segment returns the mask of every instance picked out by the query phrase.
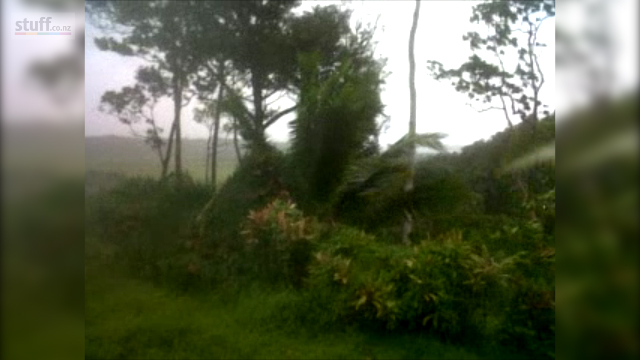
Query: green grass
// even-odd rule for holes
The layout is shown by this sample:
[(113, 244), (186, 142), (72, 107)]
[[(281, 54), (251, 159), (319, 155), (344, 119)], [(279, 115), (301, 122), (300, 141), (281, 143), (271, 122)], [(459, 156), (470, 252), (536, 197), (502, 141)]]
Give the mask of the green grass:
[[(269, 314), (291, 294), (248, 291), (232, 300), (219, 294), (179, 294), (130, 277), (111, 265), (103, 265), (93, 256), (87, 260), (85, 275), (85, 359), (196, 359), (439, 359), (497, 359), (495, 355), (482, 357), (475, 353), (425, 337), (414, 335), (380, 335), (351, 331), (328, 333), (317, 333), (309, 330), (285, 328), (270, 320)], [(108, 249), (96, 249), (95, 244), (87, 244), (87, 250), (107, 255)]]

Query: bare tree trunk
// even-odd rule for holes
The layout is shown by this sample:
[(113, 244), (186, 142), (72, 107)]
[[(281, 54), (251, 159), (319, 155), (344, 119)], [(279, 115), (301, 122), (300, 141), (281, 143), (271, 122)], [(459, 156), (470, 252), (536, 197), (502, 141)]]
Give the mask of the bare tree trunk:
[[(416, 5), (413, 17), (413, 21), (410, 33), (409, 46), (409, 77), (410, 99), (410, 109), (409, 132), (410, 147), (408, 159), (409, 164), (409, 174), (404, 189), (407, 201), (410, 203), (413, 196), (414, 187), (415, 157), (416, 115), (416, 99), (415, 76), (415, 56), (414, 52), (415, 36), (419, 18), (420, 4), (420, 0), (416, 0)], [(402, 241), (405, 244), (410, 244), (410, 240), (409, 236), (413, 229), (413, 221), (412, 208), (410, 207), (405, 209), (405, 219), (403, 228)]]
[(170, 160), (173, 147), (173, 142), (174, 136), (176, 129), (176, 125), (175, 121), (172, 125), (169, 136), (168, 141), (166, 153), (164, 158), (162, 161), (162, 173), (161, 178), (164, 179), (168, 174), (169, 160)]
[(211, 159), (211, 155), (212, 147), (211, 147), (213, 136), (213, 124), (209, 125), (209, 129), (206, 148), (205, 171), (205, 184), (209, 184), (209, 174), (211, 163), (210, 165)]
[(181, 132), (181, 120), (182, 98), (182, 81), (180, 73), (176, 72), (174, 75), (173, 83), (174, 99), (174, 121), (176, 128), (175, 137), (175, 169), (176, 175), (179, 179), (182, 175), (182, 171)]
[(242, 157), (239, 145), (238, 138), (238, 123), (237, 119), (234, 118), (233, 131), (233, 138), (234, 146), (238, 162), (238, 164), (242, 164)]
[(214, 194), (217, 186), (217, 158), (218, 142), (221, 113), (221, 105), (223, 100), (224, 94), (224, 87), (222, 83), (224, 80), (224, 68), (225, 64), (224, 61), (220, 61), (218, 67), (218, 76), (220, 84), (219, 83), (218, 97), (217, 101), (213, 135), (212, 148), (211, 171), (211, 183)]
[(263, 84), (261, 76), (257, 70), (252, 73), (251, 81), (253, 97), (254, 113), (254, 132), (250, 141), (250, 145), (255, 149), (256, 148), (262, 149), (266, 144), (266, 137), (264, 133), (265, 129), (265, 118), (263, 106), (263, 99), (262, 86)]

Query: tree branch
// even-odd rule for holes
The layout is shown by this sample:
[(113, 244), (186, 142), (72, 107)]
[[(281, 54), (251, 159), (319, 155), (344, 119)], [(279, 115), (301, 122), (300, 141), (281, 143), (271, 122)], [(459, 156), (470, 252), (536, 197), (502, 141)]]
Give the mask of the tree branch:
[(265, 99), (265, 100), (277, 93), (277, 92), (281, 90), (280, 89), (276, 89), (270, 92), (270, 93), (265, 95), (264, 97), (263, 95), (263, 99)]
[(284, 92), (274, 100), (268, 103), (267, 102), (267, 107), (271, 106), (272, 105), (276, 102), (283, 98), (283, 97), (287, 95), (287, 94), (288, 93)]
[(515, 103), (516, 103), (515, 99), (514, 99), (512, 94), (508, 93), (504, 93), (506, 94), (501, 95), (501, 99), (503, 100), (502, 96), (506, 96), (510, 101), (512, 112), (512, 113), (514, 116), (517, 112), (515, 108)]
[(553, 16), (548, 15), (546, 16), (540, 20), (539, 19), (538, 26), (537, 24), (535, 31), (536, 29), (536, 33), (537, 32), (539, 28), (546, 19), (553, 17)]
[(133, 126), (133, 123), (130, 122), (126, 124), (130, 127), (129, 128), (131, 133), (134, 137), (139, 138), (145, 138), (145, 136), (138, 134), (135, 130)]
[(273, 124), (274, 123), (283, 116), (288, 114), (296, 110), (297, 108), (297, 104), (293, 106), (278, 113), (277, 113), (268, 120), (265, 123), (265, 128)]
[[(544, 76), (540, 68), (537, 56), (534, 51), (537, 40), (537, 33), (541, 22), (535, 27), (530, 22), (529, 47), (529, 70), (530, 68), (532, 86), (534, 94), (533, 115), (534, 121), (538, 121), (538, 102), (539, 92), (544, 82)], [(540, 77), (540, 82), (537, 82), (535, 78), (536, 78), (539, 73)], [(538, 73), (536, 75), (536, 68)]]
[[(242, 111), (247, 118), (247, 119), (251, 120), (255, 117), (254, 116), (246, 106), (245, 104), (241, 104), (244, 105), (240, 107)], [(229, 95), (236, 96), (242, 101), (242, 97), (239, 95), (237, 93), (232, 87), (224, 85)]]
[(185, 97), (185, 99), (182, 99), (187, 101), (182, 103), (181, 104), (182, 107), (186, 107), (191, 101), (195, 96), (197, 94), (194, 92), (190, 95), (192, 96)]
[(535, 53), (533, 57), (535, 65), (540, 78), (540, 82), (538, 85), (538, 90), (541, 88), (545, 81), (544, 74), (541, 69), (539, 64), (538, 57)]
[[(499, 61), (502, 72), (501, 78), (502, 86), (504, 87), (506, 83), (505, 75), (506, 73), (505, 67), (499, 52), (496, 45), (494, 52)], [(506, 103), (502, 94), (500, 94), (500, 100), (502, 104), (502, 108), (509, 127), (512, 128), (513, 124), (510, 116), (507, 109)], [(511, 94), (507, 95), (511, 100), (511, 106), (512, 114), (515, 114), (515, 102)]]
[[(504, 112), (505, 117), (508, 123), (509, 128), (513, 128), (513, 124), (511, 119), (508, 113), (505, 101), (503, 95), (500, 95), (500, 99), (502, 103), (503, 106), (502, 109)], [(513, 112), (514, 115), (515, 113), (515, 108), (513, 99), (510, 94), (509, 96), (511, 97), (511, 104)]]
[(487, 108), (483, 109), (476, 109), (472, 104), (468, 103), (466, 104), (475, 111), (479, 113), (481, 113), (492, 110), (504, 110), (505, 108), (506, 107), (501, 107), (491, 106)]
[[(242, 100), (247, 101), (252, 101), (244, 97), (240, 94), (231, 86), (225, 81), (221, 77), (222, 74), (219, 74), (217, 70), (213, 66), (209, 61), (205, 66), (214, 77), (215, 77), (219, 84), (223, 86), (227, 93), (237, 97)], [(250, 119), (254, 117), (252, 113), (245, 107), (241, 107), (246, 116)]]

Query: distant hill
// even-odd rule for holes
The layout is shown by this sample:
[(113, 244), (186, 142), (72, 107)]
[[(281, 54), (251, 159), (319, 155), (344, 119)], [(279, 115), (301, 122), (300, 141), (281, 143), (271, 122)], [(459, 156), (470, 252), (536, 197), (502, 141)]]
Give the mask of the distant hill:
[[(159, 176), (160, 168), (158, 157), (143, 140), (129, 137), (113, 136), (85, 137), (85, 168), (87, 172), (93, 171), (119, 173), (131, 176)], [(206, 139), (182, 139), (183, 166), (191, 176), (198, 180), (205, 180)], [(221, 139), (218, 151), (219, 174), (220, 180), (231, 174), (237, 165), (237, 160), (232, 139)], [(275, 144), (279, 149), (284, 150), (288, 147), (286, 143), (280, 142)], [(448, 150), (453, 152), (460, 151), (461, 146), (449, 146)]]
[[(85, 168), (87, 172), (94, 171), (119, 173), (131, 176), (159, 176), (161, 169), (157, 154), (141, 139), (116, 136), (102, 136), (98, 137), (85, 137)], [(205, 179), (206, 139), (188, 139), (184, 138), (182, 144), (183, 168), (193, 177), (198, 180)], [(223, 178), (229, 175), (238, 163), (232, 141), (227, 139), (221, 139), (218, 149), (219, 176)]]

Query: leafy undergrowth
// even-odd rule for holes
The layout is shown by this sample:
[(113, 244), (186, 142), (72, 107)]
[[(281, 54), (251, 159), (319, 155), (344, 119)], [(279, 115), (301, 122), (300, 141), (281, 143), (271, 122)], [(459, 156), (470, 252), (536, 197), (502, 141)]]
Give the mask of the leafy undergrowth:
[(88, 258), (85, 273), (85, 315), (85, 359), (133, 358), (138, 359), (274, 359), (480, 359), (515, 358), (506, 354), (481, 355), (476, 352), (441, 343), (433, 339), (416, 335), (383, 334), (370, 334), (359, 331), (324, 332), (320, 333), (300, 328), (285, 328), (273, 321), (273, 312), (297, 295), (293, 292), (268, 292), (251, 288), (240, 295), (231, 298), (214, 294), (178, 294), (142, 281), (130, 278), (113, 266)]

